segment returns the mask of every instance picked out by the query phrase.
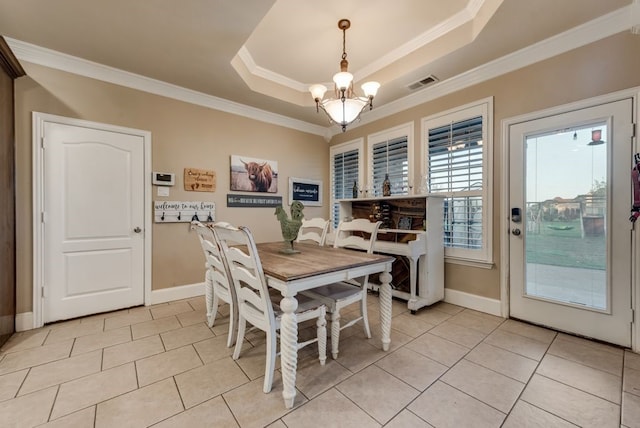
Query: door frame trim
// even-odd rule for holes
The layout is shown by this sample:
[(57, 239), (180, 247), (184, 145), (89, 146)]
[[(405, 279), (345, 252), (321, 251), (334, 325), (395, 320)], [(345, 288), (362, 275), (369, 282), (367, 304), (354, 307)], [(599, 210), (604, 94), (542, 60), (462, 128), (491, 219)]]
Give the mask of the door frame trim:
[[(551, 116), (630, 98), (633, 98), (633, 121), (637, 130), (632, 142), (633, 153), (640, 151), (637, 132), (640, 115), (638, 109), (640, 94), (640, 86), (574, 102), (503, 119), (501, 123), (501, 174), (500, 181), (501, 185), (499, 225), (500, 235), (500, 293), (501, 315), (506, 318), (510, 316), (509, 297), (509, 284), (510, 267), (509, 263), (510, 245), (510, 220), (509, 215), (510, 205), (510, 174), (509, 161), (510, 157), (509, 140), (510, 127), (520, 123), (540, 119)], [(637, 311), (640, 306), (640, 261), (637, 256), (640, 252), (640, 241), (636, 233), (632, 234), (632, 279), (631, 302), (632, 310)], [(640, 352), (640, 327), (634, 318), (632, 325), (631, 341), (633, 351)], [(635, 232), (640, 225), (636, 225)]]
[(42, 292), (44, 280), (44, 229), (42, 219), (44, 207), (43, 140), (44, 126), (45, 122), (84, 127), (98, 130), (122, 133), (139, 136), (143, 139), (144, 163), (144, 183), (143, 187), (144, 199), (144, 305), (151, 305), (152, 263), (152, 214), (151, 210), (152, 202), (152, 192), (151, 179), (152, 175), (151, 152), (151, 132), (142, 130), (71, 118), (33, 111), (32, 116), (32, 203), (33, 267), (32, 271), (33, 277), (33, 328), (43, 327), (43, 300)]

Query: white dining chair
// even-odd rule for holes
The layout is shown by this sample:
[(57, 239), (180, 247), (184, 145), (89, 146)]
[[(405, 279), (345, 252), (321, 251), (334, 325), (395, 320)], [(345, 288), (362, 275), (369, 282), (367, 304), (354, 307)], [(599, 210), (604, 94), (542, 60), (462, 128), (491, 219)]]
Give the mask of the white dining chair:
[[(275, 366), (275, 361), (277, 354), (277, 337), (280, 327), (282, 313), (277, 302), (272, 300), (253, 237), (249, 229), (242, 226), (238, 228), (228, 225), (215, 225), (213, 229), (217, 240), (220, 244), (238, 299), (238, 329), (235, 349), (232, 357), (236, 361), (240, 356), (247, 322), (266, 333), (266, 353), (265, 376), (263, 390), (266, 394), (271, 391)], [(298, 294), (298, 306), (295, 312), (297, 316), (298, 323), (316, 319), (317, 334), (315, 338), (298, 344), (298, 349), (317, 342), (320, 364), (324, 365), (326, 361), (326, 308), (321, 302)], [(274, 295), (272, 299), (277, 300), (280, 296)]]
[(205, 279), (205, 297), (208, 327), (213, 327), (218, 309), (221, 300), (229, 304), (229, 329), (227, 341), (227, 346), (231, 347), (234, 343), (237, 324), (237, 301), (234, 287), (233, 286), (226, 266), (223, 260), (219, 246), (215, 238), (212, 228), (197, 221), (192, 221), (192, 225), (197, 233), (205, 258), (205, 266), (206, 270)]
[[(335, 360), (338, 356), (340, 331), (362, 321), (366, 337), (371, 338), (370, 330), (367, 313), (367, 303), (368, 275), (360, 278), (326, 285), (303, 292), (306, 296), (319, 300), (327, 306), (327, 310), (331, 315), (331, 339), (332, 355)], [(367, 219), (354, 219), (354, 220), (340, 222), (335, 237), (334, 248), (347, 248), (372, 253), (377, 235), (381, 222), (371, 222)], [(360, 316), (341, 326), (340, 311), (347, 306), (360, 302)]]
[(321, 246), (325, 246), (326, 237), (330, 221), (319, 217), (309, 219), (303, 219), (302, 224), (299, 230), (296, 242), (307, 242), (311, 241), (316, 243)]

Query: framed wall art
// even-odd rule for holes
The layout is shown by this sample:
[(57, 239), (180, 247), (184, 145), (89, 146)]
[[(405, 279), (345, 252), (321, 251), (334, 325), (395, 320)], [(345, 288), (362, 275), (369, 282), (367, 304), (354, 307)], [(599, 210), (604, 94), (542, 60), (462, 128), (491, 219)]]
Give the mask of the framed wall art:
[(264, 192), (273, 193), (277, 193), (278, 189), (277, 183), (278, 181), (277, 162), (273, 161), (241, 156), (231, 155), (231, 171), (230, 190), (235, 191)]
[(300, 201), (306, 206), (322, 206), (322, 181), (302, 178), (290, 177), (289, 180), (289, 203), (291, 204), (295, 201)]

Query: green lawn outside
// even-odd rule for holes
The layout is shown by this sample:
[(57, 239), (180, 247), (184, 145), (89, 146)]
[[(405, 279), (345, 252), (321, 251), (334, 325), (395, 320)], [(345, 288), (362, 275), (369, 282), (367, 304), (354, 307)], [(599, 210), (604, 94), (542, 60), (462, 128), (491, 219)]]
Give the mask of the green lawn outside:
[(548, 265), (606, 270), (606, 248), (605, 235), (582, 237), (580, 219), (572, 221), (561, 221), (541, 222), (539, 233), (527, 232), (525, 237), (527, 262)]

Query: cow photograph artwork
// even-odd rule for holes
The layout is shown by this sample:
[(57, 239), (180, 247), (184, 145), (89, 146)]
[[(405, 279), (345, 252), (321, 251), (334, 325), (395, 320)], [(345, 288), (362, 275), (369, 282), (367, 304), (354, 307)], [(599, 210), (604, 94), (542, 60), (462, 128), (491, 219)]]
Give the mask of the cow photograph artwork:
[(277, 170), (277, 162), (249, 157), (243, 156), (231, 155), (231, 170), (230, 191), (237, 191), (260, 192), (277, 193), (278, 189), (277, 182), (278, 175)]

